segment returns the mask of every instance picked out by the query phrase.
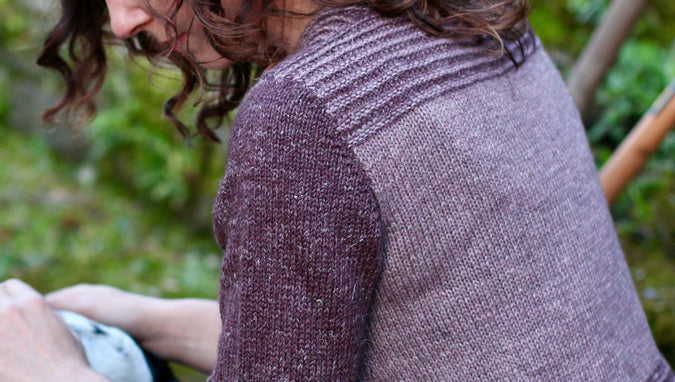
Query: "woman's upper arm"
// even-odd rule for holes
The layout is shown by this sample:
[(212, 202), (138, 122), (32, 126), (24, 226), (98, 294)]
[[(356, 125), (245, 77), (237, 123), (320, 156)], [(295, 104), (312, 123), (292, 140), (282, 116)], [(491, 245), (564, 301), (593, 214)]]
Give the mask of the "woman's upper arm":
[(356, 378), (363, 353), (367, 319), (380, 267), (380, 227), (379, 210), (367, 176), (349, 147), (336, 131), (321, 101), (310, 92), (291, 80), (253, 89), (241, 109), (231, 138), (228, 168), (214, 210), (215, 231), (224, 252), (220, 299), (223, 328), (219, 346), (219, 357), (212, 380), (348, 380)]

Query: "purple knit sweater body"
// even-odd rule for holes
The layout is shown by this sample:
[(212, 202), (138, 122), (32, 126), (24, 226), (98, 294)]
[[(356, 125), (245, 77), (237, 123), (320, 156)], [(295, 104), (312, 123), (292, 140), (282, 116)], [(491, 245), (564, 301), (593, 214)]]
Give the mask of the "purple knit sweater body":
[(476, 39), (459, 41), (429, 37), (404, 18), (383, 18), (365, 8), (325, 9), (313, 18), (296, 52), (263, 75), (242, 103), (231, 134), (229, 161), (214, 209), (214, 230), (224, 253), (219, 299), (223, 324), (216, 367), (209, 381), (659, 381), (675, 379), (654, 344), (609, 216), (579, 118), (556, 70), (533, 35), (506, 46), (520, 66), (516, 68), (508, 55), (487, 54), (485, 43)]

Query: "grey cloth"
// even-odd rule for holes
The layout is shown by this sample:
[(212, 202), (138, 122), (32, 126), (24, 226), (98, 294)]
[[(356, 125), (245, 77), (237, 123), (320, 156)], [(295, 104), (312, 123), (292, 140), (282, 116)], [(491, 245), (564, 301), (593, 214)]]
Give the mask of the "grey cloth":
[(530, 32), (518, 42), (506, 42), (507, 53), (494, 54), (485, 39), (439, 39), (420, 32), (407, 18), (383, 18), (368, 8), (323, 9), (310, 23), (296, 52), (263, 75), (244, 100), (232, 131), (229, 162), (214, 209), (214, 231), (224, 253), (220, 295), (223, 328), (217, 364), (210, 381), (241, 380), (498, 381), (671, 381), (675, 377), (655, 346), (611, 222), (579, 117), (559, 75), (535, 36)]

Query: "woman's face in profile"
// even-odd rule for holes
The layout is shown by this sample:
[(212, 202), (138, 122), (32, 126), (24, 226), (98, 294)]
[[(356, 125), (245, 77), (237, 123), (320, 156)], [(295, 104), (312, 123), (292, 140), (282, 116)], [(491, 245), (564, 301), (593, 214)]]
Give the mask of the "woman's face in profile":
[(124, 39), (131, 37), (140, 32), (150, 33), (159, 43), (169, 46), (173, 44), (174, 50), (182, 54), (191, 55), (200, 66), (209, 69), (223, 70), (229, 66), (230, 61), (224, 58), (215, 51), (208, 41), (203, 29), (196, 20), (192, 10), (184, 1), (175, 18), (176, 36), (167, 35), (167, 31), (171, 31), (164, 18), (156, 18), (154, 14), (169, 15), (173, 12), (173, 4), (160, 0), (106, 0), (112, 32), (117, 38)]

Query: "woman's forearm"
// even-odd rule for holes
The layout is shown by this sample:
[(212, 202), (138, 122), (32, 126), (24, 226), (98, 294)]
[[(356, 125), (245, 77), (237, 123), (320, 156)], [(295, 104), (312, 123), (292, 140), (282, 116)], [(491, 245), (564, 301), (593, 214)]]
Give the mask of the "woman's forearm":
[(179, 362), (206, 372), (211, 372), (215, 364), (218, 340), (221, 330), (221, 323), (217, 301), (191, 298), (192, 299), (157, 300), (152, 309), (155, 311), (143, 315), (147, 321), (143, 326), (147, 331), (141, 343), (144, 348), (166, 359)]

